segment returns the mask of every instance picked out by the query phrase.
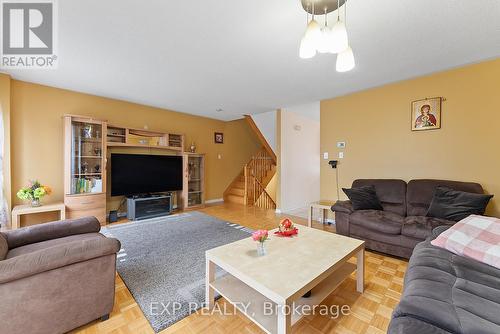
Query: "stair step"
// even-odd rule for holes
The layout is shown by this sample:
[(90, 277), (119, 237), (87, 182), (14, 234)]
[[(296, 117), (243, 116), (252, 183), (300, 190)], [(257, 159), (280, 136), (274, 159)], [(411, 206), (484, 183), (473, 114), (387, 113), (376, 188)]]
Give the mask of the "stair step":
[(244, 198), (245, 197), (236, 195), (230, 194), (226, 196), (226, 199), (228, 202), (240, 204), (244, 204)]
[(232, 194), (240, 196), (244, 196), (245, 190), (244, 192), (244, 188), (238, 188), (234, 187), (230, 189), (229, 194)]

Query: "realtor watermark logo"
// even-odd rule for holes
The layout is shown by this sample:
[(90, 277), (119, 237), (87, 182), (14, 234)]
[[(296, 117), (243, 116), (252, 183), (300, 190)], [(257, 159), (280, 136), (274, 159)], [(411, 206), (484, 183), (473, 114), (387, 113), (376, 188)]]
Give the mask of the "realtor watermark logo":
[(0, 0), (1, 6), (1, 15), (2, 20), (1, 31), (2, 42), (1, 51), (1, 60), (0, 67), (4, 68), (21, 69), (52, 69), (56, 68), (58, 63), (57, 50), (57, 13), (55, 0), (33, 0), (27, 1), (17, 0)]

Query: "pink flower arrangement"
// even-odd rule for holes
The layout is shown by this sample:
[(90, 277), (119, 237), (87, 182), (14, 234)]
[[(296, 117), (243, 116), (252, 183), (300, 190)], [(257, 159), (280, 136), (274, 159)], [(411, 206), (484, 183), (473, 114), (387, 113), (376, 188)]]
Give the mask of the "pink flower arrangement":
[(268, 239), (268, 231), (266, 230), (258, 230), (252, 233), (252, 238), (254, 241), (258, 241), (262, 243)]

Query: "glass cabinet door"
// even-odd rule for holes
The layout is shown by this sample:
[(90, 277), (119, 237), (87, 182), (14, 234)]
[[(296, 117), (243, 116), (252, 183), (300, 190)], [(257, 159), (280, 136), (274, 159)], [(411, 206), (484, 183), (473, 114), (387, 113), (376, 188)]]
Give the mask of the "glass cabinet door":
[(203, 193), (203, 161), (202, 157), (192, 156), (188, 156), (188, 170), (189, 174), (188, 181), (188, 206), (192, 206), (201, 205), (203, 200), (202, 191)]
[(71, 125), (71, 179), (71, 185), (70, 190), (71, 194), (95, 193), (99, 193), (103, 191), (103, 164), (104, 160), (103, 153), (103, 124), (78, 121), (72, 120)]

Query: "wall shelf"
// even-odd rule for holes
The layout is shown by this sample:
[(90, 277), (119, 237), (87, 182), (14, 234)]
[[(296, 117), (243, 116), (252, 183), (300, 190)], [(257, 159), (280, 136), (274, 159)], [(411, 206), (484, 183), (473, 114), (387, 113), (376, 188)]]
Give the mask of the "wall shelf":
[(184, 148), (184, 135), (176, 134), (147, 130), (122, 127), (112, 125), (108, 125), (107, 131), (106, 146), (111, 147), (147, 148), (168, 150), (172, 151), (183, 152)]

